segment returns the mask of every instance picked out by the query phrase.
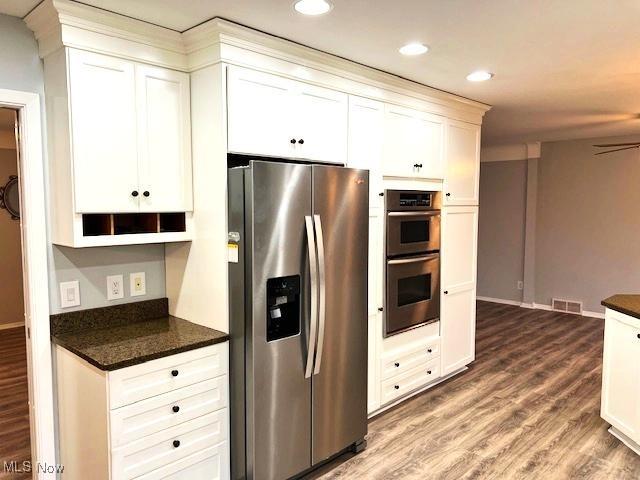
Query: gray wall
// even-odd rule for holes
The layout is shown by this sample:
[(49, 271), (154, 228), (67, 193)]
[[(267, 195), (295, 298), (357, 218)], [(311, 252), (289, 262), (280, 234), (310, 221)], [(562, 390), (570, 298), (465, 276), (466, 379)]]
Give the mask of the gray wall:
[[(526, 232), (524, 240), (535, 246), (533, 274), (525, 278), (525, 291), (532, 292), (526, 302), (549, 305), (553, 297), (582, 301), (584, 310), (603, 313), (601, 300), (615, 293), (640, 293), (640, 152), (636, 149), (595, 157), (593, 144), (640, 141), (640, 136), (626, 136), (542, 143), (541, 159), (528, 160), (538, 181), (528, 181), (533, 205), (529, 205), (531, 212), (535, 212), (533, 232)], [(522, 165), (525, 161), (481, 163), (478, 278), (478, 295), (517, 301), (521, 298), (510, 287), (524, 258), (517, 232), (524, 232), (524, 225), (517, 225), (518, 218), (524, 223), (528, 204), (522, 204), (522, 188), (527, 193), (527, 173)]]
[(585, 310), (602, 312), (601, 300), (614, 293), (640, 293), (640, 151), (630, 150), (595, 157), (593, 143), (612, 143), (640, 141), (640, 136), (635, 136), (543, 143), (538, 178), (536, 245), (536, 303), (550, 304), (552, 296), (583, 301)]
[(527, 168), (526, 160), (518, 161), (488, 162), (481, 163), (478, 247), (478, 278), (477, 295), (482, 296), (518, 301), (522, 301), (522, 290), (517, 289), (517, 282), (523, 280), (523, 271)]
[[(78, 279), (80, 283), (81, 309), (91, 308), (111, 304), (162, 297), (165, 293), (164, 246), (158, 245), (94, 248), (76, 250), (49, 245), (49, 284), (51, 313), (57, 313), (61, 311), (59, 307), (59, 282)], [(0, 88), (40, 93), (42, 103), (44, 98), (44, 89), (42, 64), (38, 56), (37, 45), (34, 36), (21, 19), (0, 14)], [(119, 273), (124, 274), (125, 292), (128, 296), (128, 273), (146, 271), (146, 296), (134, 297), (126, 296), (123, 300), (111, 302), (106, 300), (106, 276)], [(44, 141), (46, 146), (46, 132), (43, 124)], [(47, 172), (45, 159), (45, 176)]]

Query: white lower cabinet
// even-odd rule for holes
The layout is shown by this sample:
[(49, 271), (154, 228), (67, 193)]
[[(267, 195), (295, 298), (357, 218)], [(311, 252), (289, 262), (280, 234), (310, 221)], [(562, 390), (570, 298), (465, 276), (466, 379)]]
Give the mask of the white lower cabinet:
[(109, 372), (99, 370), (63, 348), (56, 346), (56, 361), (59, 415), (60, 458), (65, 467), (64, 478), (72, 480), (89, 478), (111, 480), (150, 479), (220, 480), (229, 478), (228, 343), (222, 343), (174, 355)]
[(623, 314), (607, 308), (605, 315), (605, 323), (601, 409), (601, 417), (611, 424), (614, 429), (612, 433), (620, 438), (640, 455), (640, 319)]

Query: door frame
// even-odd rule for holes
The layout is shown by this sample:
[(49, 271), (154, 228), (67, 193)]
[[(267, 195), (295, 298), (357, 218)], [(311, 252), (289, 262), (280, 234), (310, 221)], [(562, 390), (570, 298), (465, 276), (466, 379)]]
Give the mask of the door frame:
[[(24, 300), (30, 406), (29, 410), (32, 436), (31, 447), (33, 472), (37, 471), (37, 464), (50, 466), (56, 463), (52, 361), (50, 335), (47, 248), (47, 223), (40, 95), (35, 93), (0, 89), (0, 107), (10, 108), (18, 111), (18, 135), (17, 143), (21, 209), (21, 226)], [(55, 474), (39, 472), (36, 478), (55, 478)]]

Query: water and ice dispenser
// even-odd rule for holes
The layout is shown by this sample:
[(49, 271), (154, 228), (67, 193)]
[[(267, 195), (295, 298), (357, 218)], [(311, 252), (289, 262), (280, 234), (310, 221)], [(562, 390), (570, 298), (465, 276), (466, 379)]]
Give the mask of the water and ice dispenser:
[(272, 341), (296, 335), (300, 333), (300, 321), (301, 317), (300, 298), (300, 275), (294, 275), (292, 276), (272, 278), (267, 280), (267, 342)]

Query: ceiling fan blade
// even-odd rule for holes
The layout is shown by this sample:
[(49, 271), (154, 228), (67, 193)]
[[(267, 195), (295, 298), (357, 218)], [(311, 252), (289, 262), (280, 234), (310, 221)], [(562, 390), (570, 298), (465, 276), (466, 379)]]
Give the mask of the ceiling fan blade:
[(640, 145), (635, 145), (637, 146), (630, 146), (622, 148), (611, 150), (596, 153), (593, 155), (601, 155), (625, 150), (634, 149), (640, 148)]
[(632, 145), (635, 146), (640, 145), (640, 142), (629, 142), (631, 143), (626, 143), (602, 144), (592, 145), (595, 147), (609, 147), (628, 146)]

